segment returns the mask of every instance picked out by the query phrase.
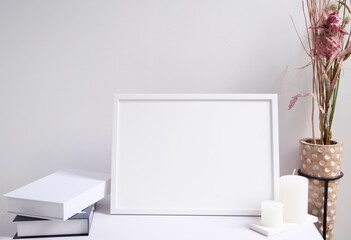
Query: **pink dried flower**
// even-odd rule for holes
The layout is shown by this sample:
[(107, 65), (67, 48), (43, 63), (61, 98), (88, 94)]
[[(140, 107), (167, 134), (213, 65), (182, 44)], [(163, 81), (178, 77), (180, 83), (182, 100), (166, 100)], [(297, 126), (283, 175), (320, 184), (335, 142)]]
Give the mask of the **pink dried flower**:
[(316, 53), (322, 56), (327, 57), (331, 57), (335, 52), (340, 51), (342, 47), (342, 43), (344, 36), (348, 34), (344, 29), (344, 25), (342, 23), (341, 19), (338, 15), (337, 11), (333, 11), (330, 15), (326, 7), (323, 12), (321, 24), (317, 27), (311, 27), (311, 29), (318, 29), (319, 33), (316, 39), (315, 45), (316, 49)]
[[(351, 41), (344, 39), (348, 34), (345, 30), (347, 24), (351, 24), (351, 16), (347, 15), (346, 11), (351, 13), (351, 9), (346, 3), (346, 1), (330, 0), (322, 0), (318, 1), (312, 0), (306, 0), (307, 11), (309, 17), (305, 16), (305, 22), (306, 26), (311, 24), (312, 34), (307, 29), (308, 39), (308, 49), (299, 36), (301, 42), (306, 52), (311, 58), (311, 63), (313, 71), (312, 84), (313, 82), (312, 92), (299, 94), (293, 97), (288, 105), (290, 110), (299, 98), (309, 96), (313, 97), (312, 113), (311, 117), (312, 123), (312, 133), (314, 141), (316, 141), (315, 130), (315, 106), (318, 106), (320, 138), (320, 143), (326, 145), (331, 144), (331, 129), (333, 121), (335, 106), (337, 98), (340, 79), (340, 74), (343, 62), (350, 57), (351, 51)], [(329, 5), (328, 9), (321, 7)], [(338, 16), (341, 12), (343, 19)]]

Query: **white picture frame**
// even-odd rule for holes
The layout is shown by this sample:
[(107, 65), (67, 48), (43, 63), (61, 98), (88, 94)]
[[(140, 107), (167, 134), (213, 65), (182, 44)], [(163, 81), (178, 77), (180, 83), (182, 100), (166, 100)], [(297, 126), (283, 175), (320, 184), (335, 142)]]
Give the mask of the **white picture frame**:
[(155, 214), (178, 215), (259, 215), (261, 200), (277, 199), (279, 171), (278, 110), (276, 94), (114, 94), (114, 103), (111, 176), (111, 214)]

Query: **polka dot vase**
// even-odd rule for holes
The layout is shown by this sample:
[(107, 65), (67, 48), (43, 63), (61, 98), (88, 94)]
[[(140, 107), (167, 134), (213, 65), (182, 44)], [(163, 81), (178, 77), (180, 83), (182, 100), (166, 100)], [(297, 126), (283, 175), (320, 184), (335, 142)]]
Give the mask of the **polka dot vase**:
[[(343, 143), (333, 140), (331, 145), (325, 145), (313, 144), (313, 139), (301, 139), (299, 144), (300, 150), (300, 159), (301, 171), (305, 174), (317, 177), (335, 177), (340, 175), (341, 171), (341, 164)], [(318, 222), (316, 225), (322, 236), (323, 234), (323, 225), (324, 203), (324, 196), (325, 186), (323, 180), (317, 180), (309, 179), (309, 186), (308, 209), (308, 213), (318, 217)], [(340, 180), (330, 180), (328, 186), (327, 213), (326, 225), (327, 229), (326, 234), (326, 239), (331, 240), (333, 236), (335, 217), (336, 212), (337, 194)]]

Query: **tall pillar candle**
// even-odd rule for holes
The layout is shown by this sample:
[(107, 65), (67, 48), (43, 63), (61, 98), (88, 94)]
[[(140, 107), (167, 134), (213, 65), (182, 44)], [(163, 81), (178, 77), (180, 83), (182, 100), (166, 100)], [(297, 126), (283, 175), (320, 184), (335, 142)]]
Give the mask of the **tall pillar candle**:
[(283, 205), (281, 202), (269, 200), (267, 201), (263, 201), (261, 204), (261, 223), (263, 226), (270, 227), (278, 227), (282, 225), (283, 223)]
[(307, 217), (308, 211), (308, 179), (304, 177), (300, 176), (292, 175), (282, 176), (279, 180), (279, 199), (284, 205), (284, 221), (294, 223), (301, 223), (305, 222)]

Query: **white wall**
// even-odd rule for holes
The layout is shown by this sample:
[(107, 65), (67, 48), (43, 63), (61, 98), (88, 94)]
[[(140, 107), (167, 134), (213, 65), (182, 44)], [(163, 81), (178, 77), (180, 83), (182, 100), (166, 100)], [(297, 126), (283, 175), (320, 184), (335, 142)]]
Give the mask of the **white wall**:
[[(292, 111), (286, 110), (290, 97), (298, 93), (309, 91), (311, 83), (311, 71), (294, 69), (306, 64), (308, 59), (302, 49), (288, 15), (293, 15), (299, 31), (304, 35), (301, 1), (269, 0), (265, 1), (195, 0), (117, 0), (30, 0), (26, 1), (12, 0), (1, 0), (0, 5), (0, 195), (64, 167), (71, 167), (91, 170), (110, 171), (112, 112), (112, 93), (279, 93), (280, 141), (281, 174), (287, 174), (299, 166), (298, 153), (298, 139), (310, 135), (310, 99), (301, 100)], [(345, 142), (343, 170), (346, 176), (341, 180), (335, 235), (336, 240), (347, 239), (351, 232), (348, 226), (348, 217), (351, 213), (348, 204), (351, 200), (351, 195), (348, 189), (351, 184), (350, 176), (351, 136), (347, 123), (351, 120), (351, 111), (347, 104), (351, 99), (347, 92), (351, 87), (350, 72), (345, 71), (335, 118), (334, 137)], [(0, 196), (0, 214), (6, 210), (5, 200)]]

